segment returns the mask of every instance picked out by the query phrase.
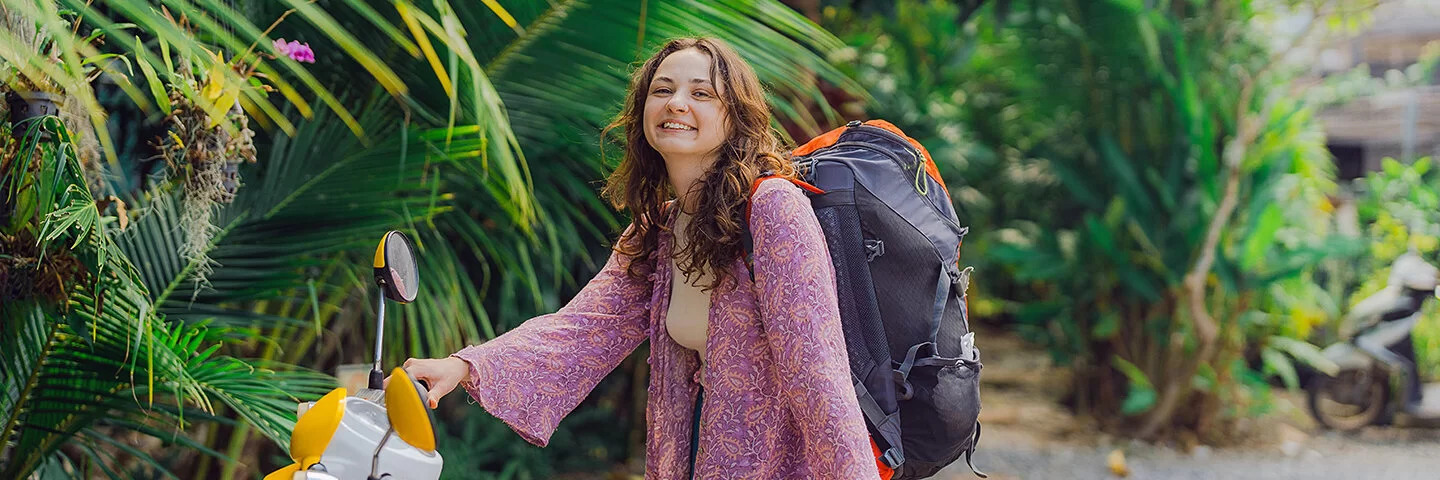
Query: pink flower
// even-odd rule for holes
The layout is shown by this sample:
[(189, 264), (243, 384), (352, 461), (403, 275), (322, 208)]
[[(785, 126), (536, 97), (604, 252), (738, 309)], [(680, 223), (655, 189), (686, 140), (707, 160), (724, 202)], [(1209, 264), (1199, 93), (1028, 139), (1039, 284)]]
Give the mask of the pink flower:
[(308, 63), (315, 63), (314, 53), (308, 43), (301, 43), (293, 40), (287, 43), (282, 37), (274, 41), (273, 46), (280, 54), (285, 55), (299, 62)]

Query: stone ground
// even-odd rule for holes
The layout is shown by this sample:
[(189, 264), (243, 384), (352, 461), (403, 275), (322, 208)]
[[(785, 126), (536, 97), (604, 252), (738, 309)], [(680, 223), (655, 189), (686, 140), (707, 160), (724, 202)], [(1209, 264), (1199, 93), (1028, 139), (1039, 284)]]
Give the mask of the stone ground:
[[(1319, 430), (1304, 412), (1303, 395), (1280, 391), (1275, 412), (1247, 427), (1256, 433), (1239, 447), (1216, 449), (1201, 446), (1188, 452), (1136, 442), (1127, 443), (1094, 432), (1057, 403), (1054, 392), (1068, 380), (1065, 371), (1051, 367), (1045, 355), (1010, 335), (992, 333), (980, 341), (984, 352), (982, 382), (984, 432), (974, 463), (994, 480), (1045, 479), (1122, 479), (1111, 464), (1134, 479), (1440, 479), (1440, 429), (1414, 425), (1370, 428), (1348, 436)], [(938, 480), (976, 479), (962, 462), (940, 473)]]

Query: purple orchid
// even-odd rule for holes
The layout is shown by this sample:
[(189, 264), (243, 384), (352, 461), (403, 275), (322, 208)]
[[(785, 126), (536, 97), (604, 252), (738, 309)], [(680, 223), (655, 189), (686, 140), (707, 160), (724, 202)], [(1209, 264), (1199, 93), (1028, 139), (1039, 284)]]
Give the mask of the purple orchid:
[(314, 53), (308, 43), (301, 43), (293, 40), (287, 43), (282, 37), (274, 41), (273, 46), (280, 54), (285, 55), (299, 62), (308, 63), (315, 63), (315, 58)]

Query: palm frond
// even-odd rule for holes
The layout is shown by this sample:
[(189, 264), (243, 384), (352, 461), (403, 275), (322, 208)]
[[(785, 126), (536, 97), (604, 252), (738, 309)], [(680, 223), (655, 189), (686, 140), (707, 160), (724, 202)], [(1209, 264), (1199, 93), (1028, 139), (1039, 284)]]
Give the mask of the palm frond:
[[(514, 219), (507, 207), (517, 202), (503, 190), (489, 188), (484, 168), (475, 164), (486, 145), (476, 128), (397, 131), (383, 142), (367, 148), (322, 114), (318, 119), (297, 121), (298, 136), (275, 138), (270, 154), (255, 171), (243, 171), (249, 183), (217, 218), (222, 228), (207, 255), (215, 262), (206, 284), (196, 285), (188, 274), (196, 267), (184, 260), (174, 247), (181, 239), (173, 194), (158, 192), (137, 204), (145, 212), (118, 240), (126, 255), (141, 266), (146, 283), (157, 286), (151, 298), (167, 318), (209, 322), (212, 327), (232, 329), (236, 338), (245, 337), (244, 327), (285, 327), (272, 332), (310, 332), (328, 327), (338, 317), (339, 305), (360, 290), (367, 306), (374, 304), (367, 281), (356, 280), (367, 255), (382, 232), (396, 228), (420, 234), (426, 301), (412, 309), (394, 309), (392, 314), (414, 317), (406, 321), (387, 322), (392, 338), (426, 338), (412, 349), (397, 349), (410, 355), (437, 354), (480, 340), (476, 319), (485, 316), (481, 292), (459, 268), (474, 261), (460, 261), (438, 229), (447, 224), (457, 200), (447, 187), (463, 184), (473, 192), (463, 205), (480, 205), (508, 227)], [(359, 110), (366, 122), (384, 123), (388, 109), (375, 103)], [(311, 340), (303, 338), (285, 345), (271, 344), (297, 361)], [(254, 310), (250, 302), (263, 300), (270, 306), (263, 312)], [(316, 305), (309, 293), (313, 287), (324, 305)], [(441, 306), (465, 306), (452, 312)], [(539, 288), (527, 281), (528, 290)], [(445, 181), (447, 189), (436, 190)]]
[[(6, 31), (0, 33), (0, 62), (19, 67), (34, 81), (45, 83), (83, 103), (94, 124), (103, 125), (104, 112), (87, 82), (95, 67), (85, 70), (78, 67), (113, 57), (140, 64), (149, 82), (159, 80), (183, 93), (194, 104), (221, 119), (224, 108), (182, 80), (187, 71), (220, 76), (211, 80), (236, 87), (247, 112), (294, 134), (292, 123), (274, 102), (232, 66), (251, 67), (307, 118), (313, 110), (303, 93), (312, 94), (328, 106), (355, 136), (365, 137), (365, 130), (333, 91), (309, 69), (277, 50), (268, 31), (254, 23), (276, 21), (293, 13), (316, 28), (317, 40), (327, 42), (344, 54), (337, 58), (361, 66), (375, 83), (397, 98), (403, 98), (411, 89), (390, 66), (392, 59), (374, 52), (396, 46), (403, 52), (418, 54), (414, 41), (399, 32), (400, 19), (389, 20), (364, 2), (349, 1), (346, 8), (334, 13), (300, 0), (284, 0), (290, 10), (268, 19), (249, 19), (231, 7), (215, 0), (173, 0), (160, 5), (141, 0), (59, 1), (59, 5), (76, 12), (82, 28), (71, 29), (51, 1), (17, 0), (5, 2), (6, 12), (19, 16), (19, 23), (42, 24), (46, 52), (38, 52), (33, 39)], [(523, 161), (496, 94), (472, 55), (462, 66), (471, 82), (471, 97), (488, 99), (471, 111), (492, 144), (487, 156), (499, 166), (513, 195), (523, 196), (529, 189), (521, 173)], [(444, 13), (433, 16), (416, 10), (420, 20), (438, 27), (415, 35), (436, 35), (438, 42), (454, 52), (465, 52), (464, 32), (455, 28), (456, 22)], [(363, 41), (337, 20), (335, 14), (360, 16), (387, 34), (381, 43)], [(144, 108), (155, 104), (122, 71), (110, 70), (133, 101)], [(114, 158), (114, 148), (105, 129), (95, 129), (109, 157)], [(110, 37), (103, 52), (92, 43), (92, 29)], [(52, 54), (64, 59), (69, 68), (60, 68), (48, 62)], [(192, 32), (175, 23), (171, 15), (184, 18)], [(519, 214), (528, 215), (527, 203), (519, 203)], [(292, 76), (303, 85), (304, 93), (287, 78)], [(168, 102), (158, 92), (153, 96), (161, 104)], [(451, 101), (452, 112), (459, 105)], [(212, 50), (221, 49), (219, 58)]]

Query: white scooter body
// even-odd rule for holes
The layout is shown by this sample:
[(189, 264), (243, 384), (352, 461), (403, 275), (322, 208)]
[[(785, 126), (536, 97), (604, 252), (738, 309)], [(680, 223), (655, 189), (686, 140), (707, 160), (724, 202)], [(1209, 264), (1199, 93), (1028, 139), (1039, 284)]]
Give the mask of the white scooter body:
[(1330, 345), (1321, 351), (1322, 355), (1336, 364), (1339, 370), (1360, 370), (1370, 368), (1376, 361), (1373, 357), (1357, 348), (1353, 344), (1346, 342), (1341, 342)]
[[(320, 460), (327, 474), (339, 480), (366, 480), (370, 474), (372, 458), (380, 441), (385, 438), (390, 426), (384, 407), (367, 399), (352, 396), (344, 399), (344, 415), (335, 434)], [(416, 480), (438, 480), (443, 466), (442, 456), (437, 452), (425, 452), (405, 442), (397, 435), (390, 435), (383, 450), (379, 453), (377, 470), (382, 478)], [(307, 478), (314, 480), (320, 477), (313, 474), (309, 477), (300, 476), (307, 472), (298, 472), (296, 479)]]

